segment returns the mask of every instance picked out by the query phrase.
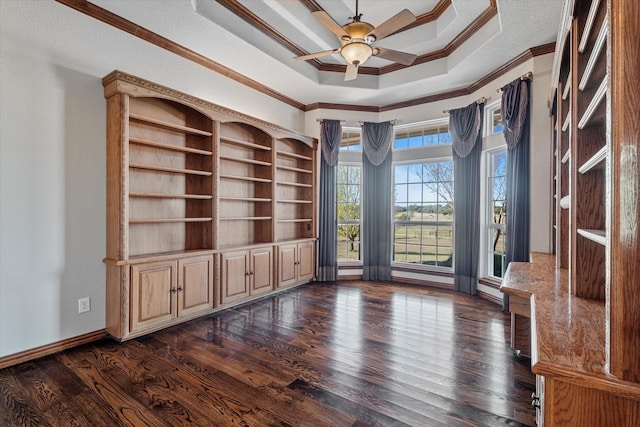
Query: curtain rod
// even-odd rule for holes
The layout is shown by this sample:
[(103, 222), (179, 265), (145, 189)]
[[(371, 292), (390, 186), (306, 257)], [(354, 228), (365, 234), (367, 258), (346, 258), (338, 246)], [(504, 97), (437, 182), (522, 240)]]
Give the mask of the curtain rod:
[[(395, 125), (399, 122), (398, 121), (397, 119), (393, 119), (388, 121), (392, 124), (390, 125)], [(358, 121), (358, 125), (363, 126), (365, 122), (363, 121)]]
[[(315, 120), (319, 123), (322, 123), (323, 121), (324, 120), (328, 120), (330, 119), (322, 119), (319, 118)], [(341, 125), (342, 124), (346, 123), (346, 120), (340, 120)]]
[[(397, 119), (393, 119), (388, 121), (393, 125), (394, 125), (398, 123), (398, 120)], [(321, 119), (319, 118), (315, 120), (319, 123), (322, 123), (323, 121), (324, 120), (328, 120), (330, 119)], [(364, 122), (365, 121), (357, 121), (358, 125), (363, 126)], [(340, 120), (341, 125), (346, 123), (346, 120)]]
[[(520, 80), (532, 80), (533, 78), (533, 73), (530, 71), (520, 76)], [(496, 90), (496, 93), (498, 93), (502, 92), (502, 87)]]
[[(482, 97), (474, 101), (478, 104), (481, 104), (486, 103), (487, 99), (486, 97)], [(442, 110), (442, 113), (448, 115), (450, 111), (451, 110)]]

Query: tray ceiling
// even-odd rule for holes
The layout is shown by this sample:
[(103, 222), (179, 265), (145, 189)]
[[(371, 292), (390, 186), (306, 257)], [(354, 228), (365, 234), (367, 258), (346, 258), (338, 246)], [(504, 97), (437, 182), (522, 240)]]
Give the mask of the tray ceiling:
[(467, 87), (532, 48), (555, 42), (564, 0), (359, 0), (359, 9), (363, 20), (376, 26), (405, 8), (418, 17), (417, 23), (374, 43), (378, 46), (415, 54), (419, 57), (410, 67), (372, 57), (362, 66), (356, 80), (344, 82), (345, 62), (338, 54), (307, 61), (293, 61), (294, 56), (340, 47), (339, 39), (311, 14), (316, 10), (324, 10), (339, 24), (346, 24), (355, 12), (355, 0), (151, 0), (143, 1), (93, 0), (94, 4), (212, 60), (302, 104), (323, 103), (378, 106), (407, 102), (414, 99)]

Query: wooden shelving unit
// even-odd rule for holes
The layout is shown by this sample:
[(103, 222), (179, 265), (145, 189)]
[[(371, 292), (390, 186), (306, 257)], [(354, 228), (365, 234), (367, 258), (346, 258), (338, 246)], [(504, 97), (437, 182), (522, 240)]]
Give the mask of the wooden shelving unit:
[[(573, 22), (570, 44), (572, 48), (571, 62), (574, 70), (572, 86), (579, 89), (572, 95), (572, 109), (575, 113), (575, 126), (573, 130), (571, 152), (575, 161), (571, 169), (572, 196), (571, 223), (571, 254), (570, 279), (571, 293), (576, 296), (605, 300), (605, 269), (606, 247), (590, 238), (594, 234), (580, 231), (585, 230), (600, 230), (600, 234), (606, 236), (606, 158), (609, 152), (606, 124), (606, 98), (609, 81), (606, 62), (606, 49), (608, 29), (606, 3), (595, 0), (588, 5), (584, 2), (576, 4), (576, 17)], [(598, 159), (605, 167), (595, 168), (594, 159)]]
[[(310, 281), (315, 273), (317, 142), (312, 139), (139, 78), (116, 71), (102, 79), (107, 103), (107, 257), (107, 331), (118, 340), (130, 339), (267, 293), (282, 287)], [(290, 279), (289, 257), (279, 260), (278, 253), (293, 254), (295, 278)], [(286, 243), (285, 252), (280, 250), (280, 242)]]
[(531, 263), (511, 263), (501, 289), (518, 303), (512, 308), (531, 315), (532, 370), (537, 376), (537, 390), (533, 401), (538, 404), (538, 425), (559, 426), (595, 425), (600, 426), (637, 425), (640, 412), (640, 233), (639, 175), (640, 131), (638, 127), (638, 95), (640, 91), (640, 3), (624, 0), (567, 0), (560, 34), (568, 34), (556, 56), (557, 77), (552, 112), (557, 147), (555, 156), (556, 256), (535, 254)]
[(220, 178), (218, 185), (218, 205), (219, 209), (218, 240), (220, 249), (238, 247), (273, 242), (272, 222), (274, 216), (273, 207), (273, 161), (272, 157), (273, 137), (262, 130), (243, 123), (230, 122), (220, 124), (219, 166)]
[(313, 151), (306, 147), (296, 144), (294, 139), (281, 139), (276, 141), (275, 163), (276, 183), (276, 233), (275, 239), (279, 242), (285, 242), (300, 239), (306, 239), (312, 237), (315, 233), (315, 211), (313, 207), (313, 198), (314, 178), (316, 174), (316, 164)]

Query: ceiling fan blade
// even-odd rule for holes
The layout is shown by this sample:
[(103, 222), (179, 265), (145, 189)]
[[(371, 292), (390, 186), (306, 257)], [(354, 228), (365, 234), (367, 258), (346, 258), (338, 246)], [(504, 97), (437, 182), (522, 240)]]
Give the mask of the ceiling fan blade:
[(294, 57), (294, 60), (306, 60), (313, 59), (326, 56), (333, 54), (339, 53), (339, 49), (331, 49), (333, 50), (328, 50), (309, 54), (296, 57)]
[(353, 80), (357, 78), (358, 71), (358, 67), (354, 65), (350, 64), (347, 65), (344, 81), (349, 81)]
[(367, 34), (367, 37), (372, 36), (377, 40), (379, 40), (395, 32), (416, 21), (416, 16), (406, 8), (378, 26), (373, 30)]
[(378, 47), (374, 48), (373, 55), (380, 58), (399, 63), (407, 66), (412, 65), (417, 57), (417, 55), (409, 53)]
[(345, 37), (350, 38), (349, 34), (324, 10), (315, 11), (311, 14), (317, 19), (328, 29), (333, 33), (340, 38)]

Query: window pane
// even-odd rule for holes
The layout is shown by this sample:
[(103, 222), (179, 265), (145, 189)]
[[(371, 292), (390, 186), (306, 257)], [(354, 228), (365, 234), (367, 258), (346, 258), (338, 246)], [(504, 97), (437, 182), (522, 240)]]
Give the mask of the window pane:
[(409, 166), (397, 166), (395, 167), (394, 176), (394, 182), (397, 184), (403, 183), (407, 183), (408, 181)]
[(360, 213), (361, 205), (360, 201), (361, 193), (361, 166), (345, 165), (339, 164), (337, 168), (336, 185), (337, 197), (338, 243), (338, 261), (356, 261), (360, 259), (360, 245), (359, 241), (360, 237)]
[(498, 108), (492, 111), (492, 121), (493, 133), (503, 132), (502, 117), (501, 110), (502, 109)]
[(506, 234), (504, 230), (507, 215), (505, 197), (506, 199), (506, 150), (502, 150), (488, 154), (488, 167), (489, 175), (487, 183), (488, 186), (487, 191), (490, 196), (490, 200), (488, 200), (488, 218), (487, 241), (488, 263), (487, 267), (489, 276), (502, 278), (505, 270), (506, 248)]
[(340, 148), (341, 151), (361, 151), (360, 140), (360, 132), (348, 131), (343, 131), (342, 136)]
[[(444, 202), (448, 200), (453, 201), (452, 181), (453, 177), (452, 161), (419, 163), (401, 167), (409, 169), (409, 183), (395, 186), (396, 199), (395, 212), (394, 261), (450, 268), (452, 267), (453, 249), (453, 210), (452, 203)], [(407, 202), (400, 202), (399, 194), (407, 195)], [(405, 169), (398, 171), (401, 166), (396, 165), (396, 176), (402, 173)], [(401, 223), (402, 221), (410, 223), (407, 225)]]
[(404, 149), (408, 148), (408, 139), (406, 138), (395, 139), (394, 149)]
[(394, 197), (395, 200), (397, 205), (402, 204), (408, 202), (408, 188), (406, 184), (400, 184), (402, 185), (397, 185), (395, 186)]
[(356, 261), (360, 259), (360, 225), (338, 225), (338, 261)]
[(398, 150), (426, 146), (431, 146), (441, 144), (451, 144), (451, 139), (448, 130), (448, 122), (441, 122), (434, 124), (430, 124), (401, 130), (396, 133), (394, 144), (394, 149)]

